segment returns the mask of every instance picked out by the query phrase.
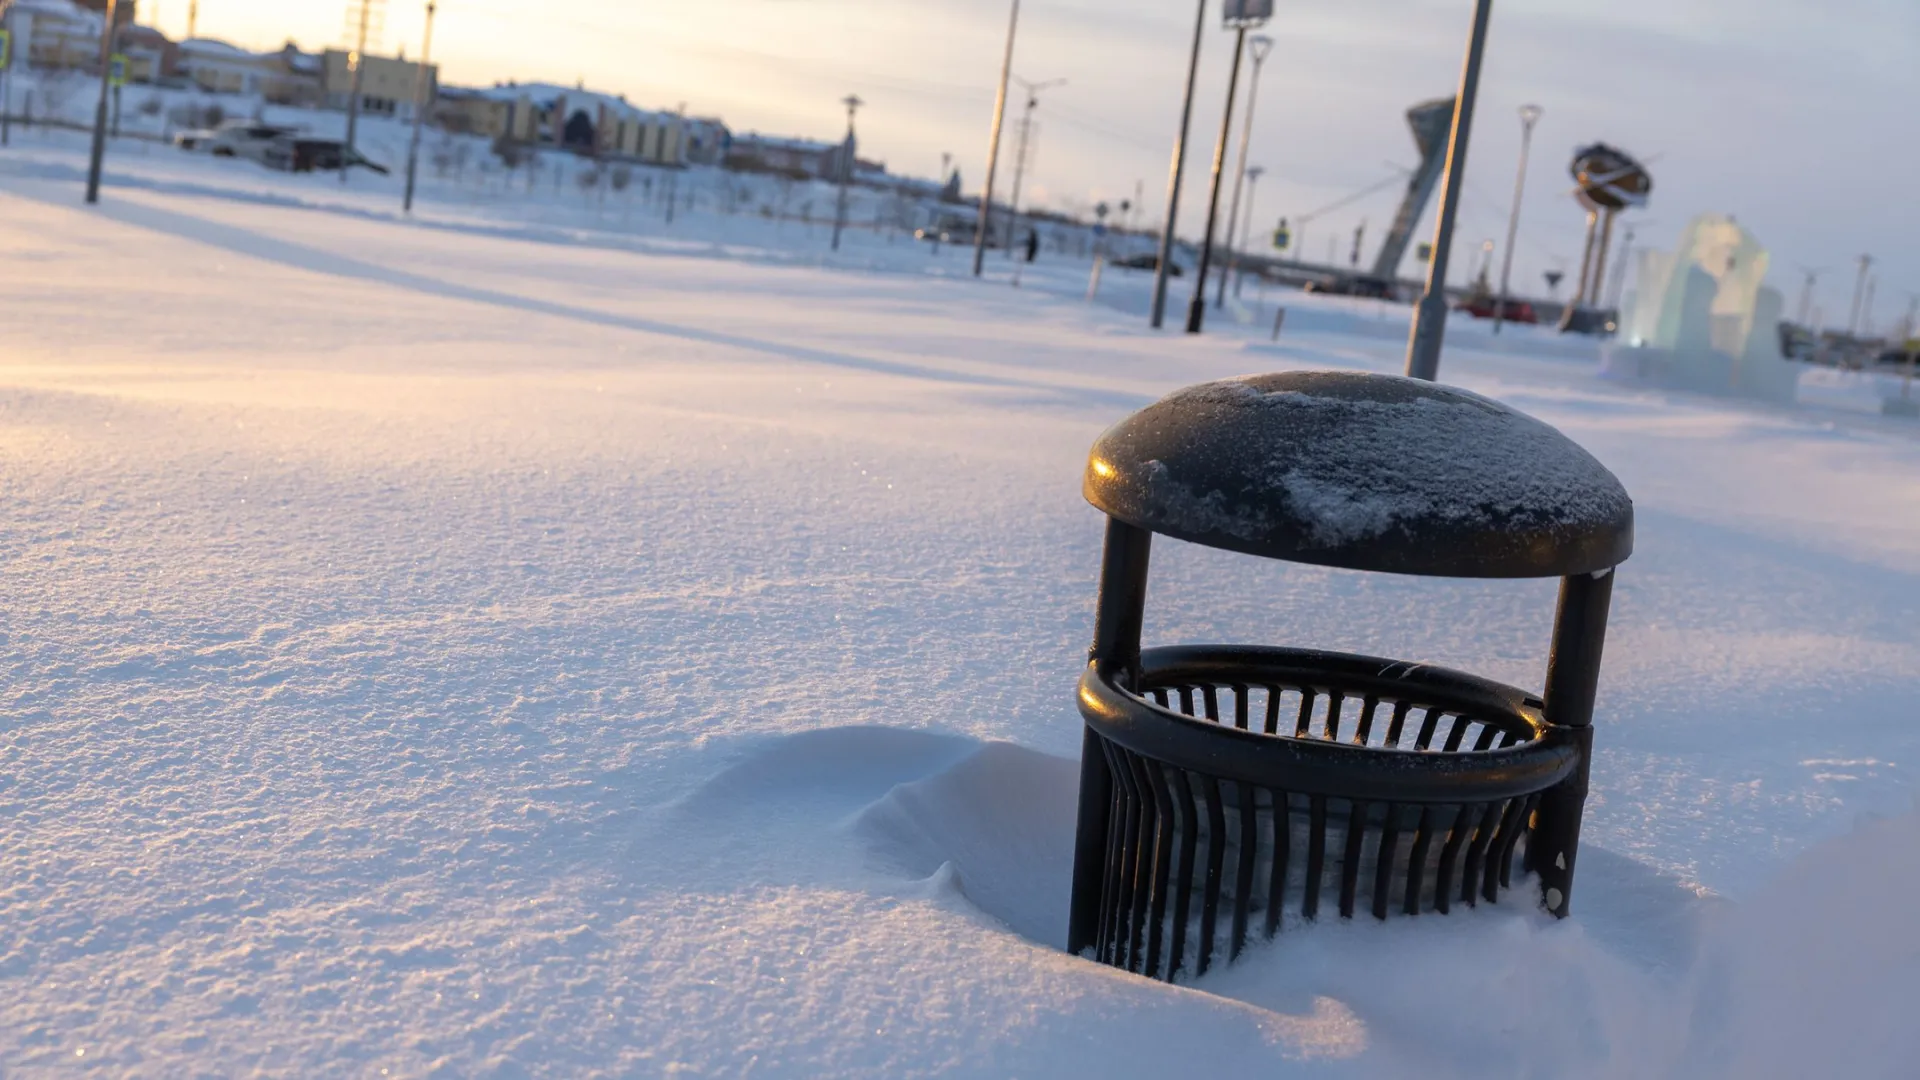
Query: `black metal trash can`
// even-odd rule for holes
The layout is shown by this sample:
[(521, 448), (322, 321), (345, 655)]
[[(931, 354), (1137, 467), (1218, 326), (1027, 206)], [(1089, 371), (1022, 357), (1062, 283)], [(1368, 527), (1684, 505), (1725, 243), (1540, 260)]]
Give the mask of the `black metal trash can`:
[[(1455, 388), (1393, 376), (1299, 371), (1231, 380), (1182, 389), (1106, 431), (1091, 451), (1084, 494), (1109, 517), (1094, 642), (1078, 696), (1085, 723), (1069, 949), (1156, 979), (1203, 974), (1221, 952), (1237, 957), (1251, 934), (1274, 935), (1286, 910), (1411, 914), (1496, 899), (1510, 886), (1517, 857), (1539, 876), (1543, 904), (1557, 916), (1567, 914), (1589, 768), (1592, 716), (1614, 570), (1632, 552), (1633, 504), (1611, 472), (1555, 429), (1503, 405)], [(1140, 647), (1152, 533), (1263, 557), (1364, 571), (1459, 578), (1563, 578), (1544, 695), (1427, 665), (1295, 648), (1236, 646)]]

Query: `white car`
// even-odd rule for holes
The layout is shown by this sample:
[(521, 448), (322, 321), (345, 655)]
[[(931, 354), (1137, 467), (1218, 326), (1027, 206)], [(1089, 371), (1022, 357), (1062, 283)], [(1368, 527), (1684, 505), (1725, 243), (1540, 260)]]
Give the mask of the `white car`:
[(247, 120), (230, 120), (213, 129), (178, 132), (174, 138), (175, 145), (185, 150), (206, 152), (223, 157), (241, 157), (256, 161), (262, 161), (269, 146), (282, 137), (294, 133), (295, 129)]

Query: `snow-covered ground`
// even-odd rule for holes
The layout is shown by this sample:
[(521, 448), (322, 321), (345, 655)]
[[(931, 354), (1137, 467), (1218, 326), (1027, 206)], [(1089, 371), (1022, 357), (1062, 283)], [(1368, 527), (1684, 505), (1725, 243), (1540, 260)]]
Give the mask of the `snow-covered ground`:
[[(116, 148), (103, 203), (81, 207), (77, 139), (20, 133), (0, 159), (0, 494), (0, 1071), (9, 1074), (472, 1076), (1908, 1076), (1919, 1059), (1920, 933), (1907, 909), (1920, 884), (1913, 763), (1920, 760), (1920, 447), (1907, 423), (1624, 390), (1592, 378), (1591, 357), (1544, 334), (1455, 325), (1442, 375), (1560, 425), (1618, 473), (1638, 502), (1639, 547), (1619, 579), (1575, 917), (1560, 923), (1517, 903), (1437, 919), (1289, 925), (1279, 941), (1191, 986), (1166, 987), (1062, 953), (1078, 726), (1071, 691), (1085, 654), (1101, 523), (1078, 495), (1084, 452), (1103, 426), (1180, 384), (1290, 366), (1398, 369), (1405, 309), (1277, 293), (1226, 312), (1203, 338), (1144, 329), (1145, 276), (1110, 273), (1088, 305), (1085, 262), (1046, 258), (1013, 290), (1004, 259), (973, 283), (962, 254), (858, 232), (832, 257), (820, 232), (739, 215), (544, 220), (433, 189), (411, 223), (376, 178), (284, 177), (184, 154)], [(1158, 549), (1148, 638), (1310, 644), (1429, 660), (1532, 686), (1543, 668), (1553, 583), (1442, 583), (1274, 565), (1167, 542)]]

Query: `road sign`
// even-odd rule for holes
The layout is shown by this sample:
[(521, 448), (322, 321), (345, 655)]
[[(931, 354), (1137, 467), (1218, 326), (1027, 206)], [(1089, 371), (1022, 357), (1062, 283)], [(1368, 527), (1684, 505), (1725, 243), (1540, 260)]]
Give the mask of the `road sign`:
[(0, 29), (0, 71), (6, 70), (10, 64), (11, 52), (11, 34), (9, 30)]
[(111, 85), (117, 87), (124, 86), (127, 80), (128, 58), (125, 54), (113, 54), (109, 60), (109, 81)]
[(1272, 17), (1274, 8), (1273, 0), (1226, 0), (1223, 10), (1223, 23), (1230, 28), (1250, 27), (1262, 24)]

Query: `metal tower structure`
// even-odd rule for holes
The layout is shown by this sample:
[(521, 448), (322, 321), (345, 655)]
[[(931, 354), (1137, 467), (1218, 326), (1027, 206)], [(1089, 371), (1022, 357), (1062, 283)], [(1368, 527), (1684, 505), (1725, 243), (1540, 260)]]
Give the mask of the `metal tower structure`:
[(352, 78), (347, 114), (341, 173), (342, 184), (347, 180), (348, 164), (356, 148), (357, 121), (360, 107), (364, 65), (363, 59), (370, 44), (377, 49), (384, 30), (386, 0), (347, 0), (344, 18), (343, 37), (349, 48), (349, 61)]
[(1456, 102), (1455, 98), (1450, 97), (1417, 104), (1405, 115), (1422, 160), (1410, 178), (1405, 196), (1384, 241), (1372, 272), (1374, 277), (1389, 281), (1395, 280), (1414, 231), (1444, 172)]

